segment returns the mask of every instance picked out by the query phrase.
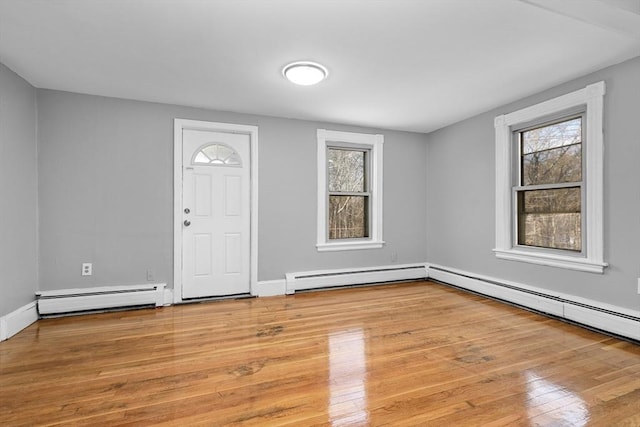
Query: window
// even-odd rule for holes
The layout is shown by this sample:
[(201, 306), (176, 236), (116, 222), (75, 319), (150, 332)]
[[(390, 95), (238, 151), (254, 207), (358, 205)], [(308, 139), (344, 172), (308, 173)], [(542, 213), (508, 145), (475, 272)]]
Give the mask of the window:
[(499, 258), (592, 272), (602, 272), (606, 264), (603, 259), (603, 149), (602, 126), (603, 100), (605, 89), (603, 81), (569, 94), (496, 118), (496, 247), (494, 251)]
[(548, 123), (528, 129), (513, 132), (518, 151), (518, 169), (517, 185), (514, 189), (517, 209), (517, 245), (582, 252), (582, 147), (582, 115), (555, 123)]
[(318, 233), (317, 247), (319, 251), (326, 251), (379, 248), (384, 244), (382, 240), (382, 153), (383, 135), (375, 135), (332, 131), (318, 129)]
[(227, 166), (241, 167), (242, 165), (241, 159), (238, 153), (234, 149), (227, 145), (222, 143), (210, 143), (199, 148), (194, 155), (192, 161), (193, 165)]

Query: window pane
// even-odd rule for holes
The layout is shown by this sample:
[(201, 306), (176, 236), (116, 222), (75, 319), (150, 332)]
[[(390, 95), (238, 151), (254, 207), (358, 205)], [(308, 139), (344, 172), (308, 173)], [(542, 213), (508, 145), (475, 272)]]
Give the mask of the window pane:
[(204, 147), (202, 151), (209, 157), (213, 159), (219, 159), (223, 160), (234, 152), (231, 148), (225, 145), (219, 144), (213, 144), (208, 146)]
[(578, 182), (582, 180), (582, 148), (581, 144), (574, 144), (544, 151), (533, 152), (522, 156), (522, 185), (531, 185), (546, 184), (568, 182)]
[(518, 244), (522, 245), (578, 251), (582, 249), (581, 234), (581, 187), (573, 187), (560, 189), (524, 191), (518, 193)]
[(333, 195), (329, 197), (329, 239), (335, 239), (358, 238), (368, 237), (368, 196), (335, 196)]
[(535, 129), (521, 133), (522, 145), (521, 167), (522, 167), (521, 185), (535, 185), (568, 182), (577, 182), (582, 180), (582, 155), (581, 132), (581, 117), (571, 120)]
[(230, 165), (241, 165), (240, 157), (235, 153), (234, 153), (228, 157), (225, 161), (225, 164)]
[(582, 142), (581, 138), (582, 132), (581, 118), (579, 117), (570, 120), (522, 132), (523, 154), (527, 154), (540, 151), (551, 149)]
[(193, 162), (195, 163), (202, 164), (208, 164), (210, 163), (210, 159), (203, 153), (202, 152), (198, 152)]
[(328, 177), (329, 191), (362, 192), (366, 191), (365, 186), (365, 159), (366, 151), (361, 151), (329, 148), (327, 153), (328, 161)]

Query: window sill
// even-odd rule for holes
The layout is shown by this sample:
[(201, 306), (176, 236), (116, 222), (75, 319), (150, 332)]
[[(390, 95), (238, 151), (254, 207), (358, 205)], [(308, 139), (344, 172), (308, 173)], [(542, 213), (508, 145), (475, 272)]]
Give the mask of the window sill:
[(343, 242), (319, 243), (316, 246), (318, 252), (333, 251), (360, 250), (371, 249), (375, 249), (382, 248), (385, 242), (383, 241), (364, 241), (360, 242), (356, 241), (347, 241)]
[(572, 270), (589, 272), (602, 274), (608, 265), (607, 263), (591, 260), (587, 258), (582, 258), (542, 253), (532, 253), (527, 251), (509, 250), (494, 249), (497, 258), (531, 263), (535, 264), (561, 268)]

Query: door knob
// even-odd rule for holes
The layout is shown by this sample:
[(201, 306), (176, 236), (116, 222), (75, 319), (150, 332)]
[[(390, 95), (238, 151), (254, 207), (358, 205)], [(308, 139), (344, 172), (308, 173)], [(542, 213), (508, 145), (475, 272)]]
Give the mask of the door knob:
[(185, 227), (186, 226), (187, 227), (191, 225), (191, 222), (189, 220), (185, 220), (183, 223)]

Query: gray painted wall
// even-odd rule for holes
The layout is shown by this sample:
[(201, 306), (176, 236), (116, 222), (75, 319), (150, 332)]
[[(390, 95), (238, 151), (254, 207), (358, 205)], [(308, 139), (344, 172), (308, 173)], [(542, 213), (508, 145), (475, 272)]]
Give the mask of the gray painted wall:
[(28, 82), (0, 63), (0, 317), (5, 315), (35, 300), (38, 280), (37, 271), (37, 165), (36, 122), (36, 91)]
[[(183, 118), (257, 125), (260, 133), (259, 280), (281, 279), (286, 272), (390, 264), (392, 251), (398, 253), (398, 263), (427, 261), (476, 273), (524, 283), (634, 309), (640, 308), (635, 279), (640, 275), (639, 222), (640, 214), (639, 169), (640, 142), (635, 126), (640, 105), (640, 57), (426, 135), (274, 118), (35, 89), (18, 76), (0, 65), (0, 193), (2, 204), (0, 255), (2, 274), (0, 316), (32, 301), (36, 288), (38, 193), (40, 232), (40, 290), (146, 282), (146, 269), (154, 270), (155, 280), (172, 284), (173, 118)], [(494, 117), (581, 88), (600, 79), (607, 82), (605, 102), (605, 256), (610, 265), (603, 276), (496, 259), (491, 251), (494, 245)], [(383, 249), (320, 254), (315, 250), (316, 206), (316, 128), (385, 134), (384, 224), (386, 245)], [(80, 263), (94, 262), (94, 276), (81, 277)], [(39, 136), (36, 155), (36, 128)]]
[[(427, 258), (431, 262), (505, 280), (510, 280), (636, 310), (640, 309), (640, 296), (637, 292), (637, 279), (640, 275), (640, 166), (640, 137), (637, 128), (640, 109), (640, 57), (603, 70), (520, 101), (458, 123), (428, 135), (427, 172)], [(610, 264), (603, 275), (571, 271), (513, 261), (496, 259), (492, 251), (495, 244), (495, 158), (494, 117), (573, 91), (603, 79), (606, 85), (604, 120), (605, 164), (604, 206), (605, 260)]]
[[(257, 125), (259, 129), (259, 280), (283, 279), (286, 272), (391, 264), (391, 251), (398, 252), (398, 263), (424, 262), (426, 255), (426, 201), (424, 196), (426, 135), (230, 113), (38, 89), (40, 242), (40, 286), (42, 290), (122, 284), (145, 283), (147, 268), (154, 271), (156, 280), (172, 285), (173, 225), (173, 118), (180, 118)], [(319, 254), (315, 249), (316, 217), (316, 132), (318, 128), (384, 134), (384, 235), (387, 245), (382, 249)], [(94, 276), (81, 277), (81, 262), (93, 262)]]

